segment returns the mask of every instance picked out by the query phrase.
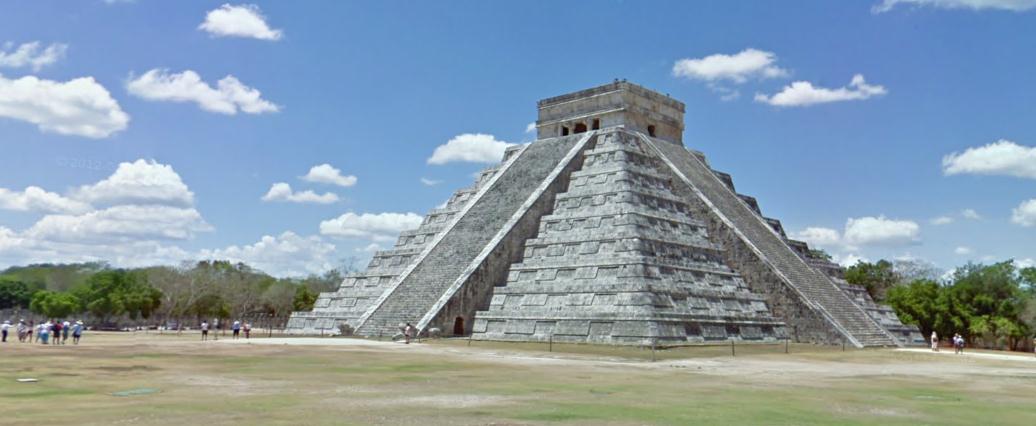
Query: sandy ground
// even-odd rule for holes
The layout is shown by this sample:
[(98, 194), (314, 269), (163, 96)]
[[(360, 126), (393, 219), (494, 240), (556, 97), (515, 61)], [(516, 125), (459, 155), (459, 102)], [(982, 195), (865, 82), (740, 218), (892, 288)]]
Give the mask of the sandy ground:
[(929, 354), (935, 356), (941, 356), (948, 355), (960, 357), (960, 356), (976, 358), (1009, 361), (1036, 362), (1036, 356), (1031, 355), (1007, 354), (983, 352), (976, 352), (967, 350), (962, 354), (957, 354), (952, 352), (948, 349), (942, 349), (936, 353), (926, 348), (901, 348), (896, 351), (916, 353)]
[[(458, 356), (473, 360), (509, 365), (564, 365), (603, 369), (632, 368), (655, 370), (662, 369), (686, 369), (702, 374), (721, 376), (751, 375), (757, 380), (779, 382), (794, 378), (843, 378), (892, 375), (909, 376), (923, 376), (942, 379), (953, 379), (965, 375), (978, 374), (1007, 377), (1027, 377), (1036, 379), (1036, 370), (1027, 365), (1036, 362), (1036, 357), (969, 351), (947, 363), (946, 355), (956, 355), (948, 351), (932, 352), (928, 349), (914, 348), (862, 351), (874, 355), (873, 359), (853, 357), (851, 361), (826, 358), (790, 357), (777, 355), (765, 356), (694, 358), (653, 362), (614, 357), (590, 356), (556, 352), (552, 353), (517, 351), (495, 348), (442, 346), (430, 344), (378, 341), (354, 338), (273, 338), (269, 339), (238, 340), (222, 339), (218, 343), (232, 345), (248, 344), (281, 346), (288, 345), (367, 348), (378, 351), (404, 351), (432, 356)], [(906, 362), (888, 362), (887, 356), (901, 355)]]

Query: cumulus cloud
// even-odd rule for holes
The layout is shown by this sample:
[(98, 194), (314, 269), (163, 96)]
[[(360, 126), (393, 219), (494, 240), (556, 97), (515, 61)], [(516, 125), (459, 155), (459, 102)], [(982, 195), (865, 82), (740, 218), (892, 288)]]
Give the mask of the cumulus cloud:
[(752, 78), (760, 79), (782, 77), (788, 76), (788, 72), (774, 65), (777, 60), (775, 53), (749, 48), (733, 55), (721, 54), (715, 54), (699, 58), (687, 58), (676, 61), (672, 69), (673, 76), (712, 82), (721, 81), (729, 81), (735, 83), (743, 83)]
[(191, 206), (194, 202), (194, 196), (177, 172), (169, 165), (157, 163), (153, 160), (139, 159), (131, 163), (127, 162), (120, 163), (115, 172), (109, 177), (94, 184), (82, 186), (73, 192), (72, 197), (92, 204), (160, 204), (176, 206)]
[(90, 210), (91, 206), (86, 203), (65, 197), (59, 194), (47, 191), (37, 186), (29, 186), (23, 191), (12, 191), (5, 188), (0, 188), (0, 209), (19, 211), (37, 211), (61, 213), (78, 213)]
[(972, 209), (968, 208), (970, 209), (965, 209), (961, 211), (961, 216), (966, 219), (973, 220), (980, 220), (981, 216), (976, 210)]
[(848, 267), (853, 266), (860, 262), (869, 262), (868, 259), (857, 254), (850, 253), (845, 255), (832, 255), (832, 261), (838, 264), (843, 267)]
[(882, 13), (887, 12), (899, 5), (906, 5), (918, 7), (930, 7), (944, 9), (961, 9), (982, 10), (986, 9), (1003, 10), (1017, 12), (1021, 12), (1029, 10), (1036, 7), (1036, 0), (884, 0), (872, 8), (873, 13)]
[(38, 240), (80, 242), (113, 242), (144, 239), (183, 240), (193, 238), (196, 233), (211, 231), (211, 227), (194, 208), (183, 208), (159, 205), (119, 205), (78, 215), (58, 214), (46, 215), (24, 232), (24, 236)]
[(884, 95), (888, 92), (883, 86), (867, 84), (862, 74), (855, 74), (848, 86), (835, 89), (816, 87), (811, 83), (806, 81), (796, 81), (785, 87), (779, 92), (771, 96), (760, 93), (756, 94), (755, 101), (779, 107), (786, 107), (807, 106), (825, 103), (868, 99), (872, 97)]
[(434, 186), (439, 184), (443, 182), (440, 180), (436, 180), (422, 177), (420, 180), (421, 183), (426, 186)]
[(976, 148), (969, 148), (962, 153), (953, 152), (942, 159), (943, 172), (947, 175), (968, 174), (1011, 176), (1017, 177), (1036, 179), (1036, 147), (1023, 146), (1011, 141), (1002, 139), (996, 142)]
[(957, 255), (969, 255), (973, 253), (973, 251), (971, 248), (964, 246), (959, 246), (954, 249), (954, 253)]
[(198, 29), (207, 32), (215, 37), (240, 37), (274, 41), (279, 40), (283, 34), (282, 30), (270, 28), (265, 17), (258, 6), (249, 4), (237, 5), (224, 4), (217, 9), (212, 10), (207, 13), (204, 21), (199, 25)]
[(279, 111), (279, 106), (262, 98), (260, 90), (245, 85), (233, 76), (229, 75), (218, 81), (215, 89), (203, 80), (194, 70), (186, 70), (180, 73), (171, 73), (167, 70), (155, 68), (128, 82), (126, 87), (130, 94), (150, 101), (193, 102), (206, 111), (230, 115), (234, 115), (239, 111), (250, 114), (258, 114)]
[(27, 76), (12, 80), (0, 75), (0, 116), (28, 122), (36, 125), (41, 131), (92, 138), (104, 138), (126, 128), (130, 119), (129, 115), (124, 112), (106, 89), (91, 77), (82, 77), (63, 82), (40, 79), (34, 76)]
[(449, 140), (446, 144), (436, 147), (431, 157), (427, 159), (427, 164), (439, 165), (456, 162), (495, 163), (502, 160), (505, 150), (514, 144), (503, 141), (496, 140), (494, 136), (489, 134), (475, 134), (466, 133), (457, 136)]
[(64, 196), (35, 187), (19, 192), (0, 190), (0, 204), (7, 208), (52, 211), (21, 232), (0, 226), (0, 264), (16, 264), (50, 262), (108, 261), (117, 266), (130, 267), (175, 263), (193, 256), (172, 243), (193, 239), (200, 233), (213, 231), (212, 227), (193, 206), (193, 194), (170, 166), (144, 159), (122, 163), (112, 175), (96, 183), (71, 190)]
[(351, 187), (357, 183), (357, 177), (352, 175), (343, 176), (340, 170), (326, 163), (317, 166), (313, 166), (306, 175), (301, 177), (302, 180), (310, 182), (330, 184), (345, 187)]
[(272, 275), (281, 277), (296, 276), (305, 276), (311, 274), (319, 274), (334, 268), (335, 245), (325, 241), (319, 236), (303, 237), (287, 230), (278, 236), (264, 235), (257, 243), (241, 246), (233, 245), (225, 248), (212, 250), (202, 250), (199, 254), (200, 259), (229, 260), (233, 262), (242, 262)]
[(361, 238), (384, 242), (393, 241), (401, 231), (418, 228), (423, 220), (422, 216), (412, 213), (367, 213), (359, 214), (348, 212), (336, 218), (322, 221), (319, 228), (322, 235), (347, 238)]
[(270, 202), (285, 202), (304, 203), (329, 204), (337, 202), (339, 199), (337, 195), (333, 193), (327, 192), (323, 194), (318, 194), (311, 190), (299, 191), (294, 191), (288, 183), (279, 182), (281, 183), (274, 183), (269, 190), (260, 200)]
[(955, 220), (951, 217), (947, 216), (940, 216), (935, 218), (934, 218), (929, 222), (933, 225), (939, 226), (942, 225), (946, 225), (951, 223)]
[(886, 245), (893, 246), (914, 244), (919, 241), (919, 226), (914, 221), (888, 219), (883, 216), (873, 217), (849, 218), (845, 226), (844, 239), (847, 244), (854, 245)]
[(1021, 202), (1018, 207), (1017, 207), (1012, 210), (1011, 222), (1026, 227), (1031, 227), (1036, 226), (1036, 198)]
[(805, 242), (812, 246), (830, 248), (839, 246), (841, 243), (841, 237), (838, 231), (833, 229), (820, 227), (809, 227), (804, 230), (796, 233), (792, 233), (791, 236), (793, 239)]
[(44, 67), (55, 63), (65, 56), (68, 46), (60, 43), (53, 43), (44, 48), (39, 41), (34, 41), (21, 44), (16, 49), (12, 42), (6, 42), (0, 50), (0, 67), (16, 68), (29, 67), (34, 71), (38, 71)]

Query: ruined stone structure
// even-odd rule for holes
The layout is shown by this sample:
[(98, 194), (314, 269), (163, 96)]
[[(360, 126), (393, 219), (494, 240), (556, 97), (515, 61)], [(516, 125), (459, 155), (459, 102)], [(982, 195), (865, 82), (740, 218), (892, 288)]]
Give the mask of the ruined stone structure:
[(916, 327), (904, 326), (889, 308), (875, 304), (865, 291), (842, 280), (842, 268), (814, 255), (805, 243), (789, 240), (778, 220), (764, 217), (755, 199), (736, 192), (730, 175), (712, 170), (702, 154), (683, 147), (683, 103), (628, 82), (618, 82), (539, 101), (538, 141), (509, 149), (499, 165), (483, 172), (474, 186), (457, 192), (442, 209), (432, 210), (418, 229), (402, 233), (394, 249), (377, 252), (366, 271), (348, 276), (336, 292), (321, 294), (313, 311), (293, 313), (287, 331), (301, 334), (338, 333), (342, 324), (364, 336), (392, 336), (407, 321), (422, 331), (437, 327), (447, 335), (469, 335), (474, 339), (525, 341), (556, 341), (641, 345), (676, 345), (729, 340), (774, 341), (788, 337), (797, 341), (832, 343), (846, 342), (857, 347), (912, 344), (923, 341)]

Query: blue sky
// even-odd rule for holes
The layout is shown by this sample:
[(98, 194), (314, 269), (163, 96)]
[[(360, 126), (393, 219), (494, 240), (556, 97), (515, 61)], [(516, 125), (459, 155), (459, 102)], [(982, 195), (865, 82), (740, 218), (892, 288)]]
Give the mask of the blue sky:
[(355, 258), (362, 263), (376, 247), (390, 248), (394, 235), (466, 185), (510, 143), (529, 142), (536, 100), (624, 78), (681, 100), (687, 105), (684, 144), (706, 153), (715, 168), (732, 174), (739, 192), (757, 197), (765, 214), (782, 220), (789, 233), (818, 244), (840, 259), (919, 258), (946, 269), (970, 261), (1015, 259), (1032, 264), (1036, 249), (1036, 2), (1028, 0), (932, 0), (829, 2), (392, 2), (261, 2), (256, 5), (218, 2), (102, 1), (0, 2), (0, 266), (32, 262), (104, 259), (127, 267), (213, 256), (245, 261), (282, 276), (318, 272)]

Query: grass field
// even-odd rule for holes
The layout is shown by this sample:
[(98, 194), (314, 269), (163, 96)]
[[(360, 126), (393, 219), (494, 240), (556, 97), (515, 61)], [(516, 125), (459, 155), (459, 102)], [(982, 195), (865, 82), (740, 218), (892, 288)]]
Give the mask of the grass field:
[[(114, 334), (91, 333), (80, 346), (50, 347), (12, 343), (0, 345), (0, 424), (176, 424), (180, 425), (251, 424), (702, 424), (887, 424), (1036, 424), (1036, 362), (1000, 361), (884, 350), (859, 351), (792, 345), (786, 355), (782, 346), (737, 347), (737, 357), (731, 357), (727, 346), (660, 351), (651, 363), (651, 350), (556, 344), (551, 353), (545, 345), (489, 343), (443, 340), (411, 345), (328, 338), (323, 346), (285, 344), (304, 341), (278, 338), (269, 344), (196, 341), (197, 335)], [(18, 383), (18, 378), (37, 378), (38, 383)]]

